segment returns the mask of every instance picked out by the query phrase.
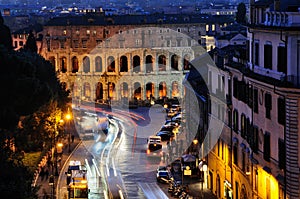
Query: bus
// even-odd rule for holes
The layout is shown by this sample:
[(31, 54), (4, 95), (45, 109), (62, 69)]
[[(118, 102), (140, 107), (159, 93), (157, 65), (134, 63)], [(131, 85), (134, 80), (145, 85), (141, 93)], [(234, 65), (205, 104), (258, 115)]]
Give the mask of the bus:
[(68, 168), (68, 171), (66, 172), (67, 176), (68, 197), (70, 199), (88, 199), (89, 190), (88, 186), (87, 175), (87, 171), (80, 161), (72, 161), (74, 160), (70, 161)]

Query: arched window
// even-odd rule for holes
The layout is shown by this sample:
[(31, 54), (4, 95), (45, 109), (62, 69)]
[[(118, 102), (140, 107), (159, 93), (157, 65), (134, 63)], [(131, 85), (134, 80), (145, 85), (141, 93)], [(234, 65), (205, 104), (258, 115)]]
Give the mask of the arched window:
[(153, 57), (151, 55), (147, 55), (146, 58), (146, 73), (152, 72), (153, 70)]
[(60, 60), (60, 69), (62, 73), (68, 72), (67, 71), (67, 61), (66, 57), (61, 57)]
[(154, 84), (152, 83), (147, 83), (146, 86), (146, 95), (147, 99), (151, 100), (150, 99), (154, 96)]
[(190, 56), (189, 55), (185, 55), (183, 61), (183, 69), (185, 70), (189, 70), (190, 68)]
[(135, 82), (134, 85), (134, 93), (133, 97), (137, 99), (141, 99), (141, 84), (137, 82)]
[(55, 69), (56, 65), (55, 61), (56, 61), (55, 57), (51, 56), (50, 58), (49, 56), (49, 61)]
[(175, 97), (179, 97), (180, 95), (179, 90), (179, 86), (177, 81), (173, 81), (175, 82), (172, 82), (172, 98)]
[(75, 55), (72, 59), (72, 73), (74, 73), (78, 72), (79, 68), (78, 59)]
[(160, 82), (159, 87), (159, 97), (162, 98), (167, 96), (167, 87), (165, 82)]
[(120, 59), (120, 72), (128, 72), (128, 64), (127, 57), (125, 56), (121, 56)]
[(179, 57), (178, 56), (174, 54), (174, 55), (171, 56), (171, 68), (175, 70), (178, 70), (178, 61)]
[(140, 57), (136, 55), (133, 57), (133, 72), (140, 72)]
[(88, 56), (87, 56), (83, 58), (83, 71), (86, 73), (90, 72), (90, 60)]
[(109, 56), (107, 60), (107, 72), (115, 72), (115, 60), (113, 56)]
[(159, 71), (166, 71), (166, 56), (162, 55), (161, 54), (158, 58), (158, 63)]
[(99, 56), (98, 55), (95, 59), (95, 72), (102, 72), (102, 58)]
[(99, 82), (98, 82), (96, 86), (96, 101), (99, 100), (103, 99), (103, 84)]

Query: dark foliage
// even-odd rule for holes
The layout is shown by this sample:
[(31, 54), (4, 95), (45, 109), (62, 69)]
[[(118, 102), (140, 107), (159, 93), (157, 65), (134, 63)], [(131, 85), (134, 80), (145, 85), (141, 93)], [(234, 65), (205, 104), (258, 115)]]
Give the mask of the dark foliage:
[(236, 22), (242, 24), (246, 24), (246, 7), (244, 3), (239, 3), (237, 9), (236, 18)]

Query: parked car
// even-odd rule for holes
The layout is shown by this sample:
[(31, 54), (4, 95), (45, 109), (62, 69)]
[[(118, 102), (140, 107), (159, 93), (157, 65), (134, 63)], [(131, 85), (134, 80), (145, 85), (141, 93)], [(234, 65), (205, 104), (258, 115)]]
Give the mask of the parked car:
[(170, 141), (174, 136), (173, 132), (167, 131), (159, 131), (156, 135), (156, 136), (160, 136), (162, 141)]
[(170, 179), (168, 170), (166, 169), (157, 169), (156, 174), (156, 176), (157, 182), (168, 183), (169, 183), (169, 179)]

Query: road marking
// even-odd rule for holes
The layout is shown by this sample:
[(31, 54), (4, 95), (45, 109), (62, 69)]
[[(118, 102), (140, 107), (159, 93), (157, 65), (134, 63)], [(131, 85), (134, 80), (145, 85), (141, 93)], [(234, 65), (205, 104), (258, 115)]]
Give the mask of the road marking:
[(169, 199), (168, 197), (161, 189), (156, 183), (138, 183), (140, 188), (141, 188), (145, 196), (149, 199), (154, 199), (152, 198), (161, 199)]

